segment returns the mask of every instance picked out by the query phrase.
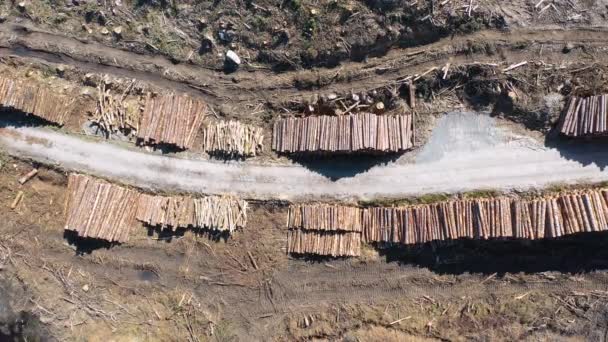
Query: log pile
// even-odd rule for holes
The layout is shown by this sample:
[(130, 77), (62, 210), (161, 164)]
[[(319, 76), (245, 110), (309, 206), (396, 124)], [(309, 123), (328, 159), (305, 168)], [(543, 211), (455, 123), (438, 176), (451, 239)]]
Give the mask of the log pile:
[(144, 110), (137, 133), (137, 137), (141, 139), (144, 143), (157, 144), (170, 144), (185, 149), (191, 148), (197, 133), (201, 126), (206, 110), (206, 105), (202, 101), (186, 96), (171, 95), (155, 96), (148, 95), (145, 102)]
[(65, 229), (77, 232), (79, 237), (102, 239), (121, 243), (127, 241), (131, 230), (135, 223), (138, 193), (128, 189), (108, 183), (108, 182), (83, 175), (71, 174), (68, 181), (67, 218)]
[(76, 231), (80, 237), (103, 239), (109, 241), (126, 242), (133, 226), (139, 221), (151, 226), (169, 227), (173, 229), (193, 227), (221, 231), (232, 232), (238, 228), (244, 228), (247, 220), (247, 202), (226, 196), (210, 196), (199, 198), (195, 198), (183, 196), (169, 197), (144, 194), (88, 176), (76, 174), (70, 174), (68, 184), (68, 198), (66, 204), (67, 219), (65, 229)]
[(361, 235), (362, 230), (360, 208), (322, 204), (311, 204), (309, 205), (294, 205), (290, 207), (288, 215), (288, 242), (287, 251), (291, 254), (311, 254), (324, 255), (336, 257), (360, 255)]
[(226, 155), (255, 156), (262, 151), (263, 145), (263, 132), (261, 128), (230, 120), (232, 121), (220, 121), (212, 123), (206, 126), (203, 131), (203, 150), (209, 153), (218, 153)]
[(92, 121), (98, 124), (104, 131), (109, 133), (116, 132), (120, 130), (127, 130), (135, 132), (139, 129), (139, 122), (141, 115), (139, 108), (136, 110), (130, 110), (125, 100), (130, 87), (119, 97), (111, 95), (110, 90), (106, 88), (106, 82), (101, 82), (98, 87), (98, 94), (95, 111)]
[(298, 230), (288, 230), (288, 244), (287, 249), (289, 254), (313, 254), (336, 257), (351, 256), (359, 256), (361, 247), (361, 234), (356, 232), (342, 232), (338, 233), (329, 231), (330, 232)]
[(310, 205), (294, 205), (289, 208), (288, 219), (288, 229), (318, 230), (323, 231), (341, 231), (362, 232), (360, 209), (355, 207), (321, 204), (312, 204)]
[(72, 102), (67, 97), (57, 93), (58, 92), (46, 86), (32, 81), (23, 81), (15, 80), (3, 77), (0, 77), (0, 106), (31, 114), (46, 120), (60, 125), (64, 124), (71, 111), (70, 107)]
[(604, 135), (608, 133), (608, 95), (601, 95), (582, 98), (574, 96), (570, 98), (561, 117), (561, 123), (560, 132), (565, 135), (574, 137), (596, 135)]
[(246, 202), (232, 197), (224, 196), (209, 196), (201, 198), (195, 198), (183, 196), (170, 197), (142, 194), (139, 200), (136, 218), (148, 225), (155, 226), (168, 227), (174, 230), (177, 228), (204, 228), (212, 230), (232, 232), (238, 228), (243, 228), (246, 224), (247, 218), (246, 214), (247, 206)]
[(300, 118), (290, 117), (277, 120), (274, 124), (273, 129), (272, 149), (280, 153), (331, 152), (339, 152), (343, 153), (373, 151), (388, 153), (405, 151), (413, 147), (413, 115), (377, 115), (369, 113), (360, 113), (340, 116), (311, 116)]
[[(432, 241), (449, 240), (464, 238), (481, 239), (509, 238), (526, 239), (556, 238), (561, 236), (583, 232), (596, 232), (608, 230), (608, 189), (566, 191), (541, 198), (527, 199), (502, 197), (483, 199), (471, 199), (453, 200), (431, 204), (394, 207), (377, 207), (365, 208), (343, 207), (316, 204), (310, 205), (293, 205), (290, 209), (288, 217), (289, 238), (288, 253), (300, 253), (323, 254), (327, 244), (333, 246), (331, 242), (324, 240), (338, 239), (337, 235), (360, 234), (362, 242), (382, 242), (400, 244), (420, 244)], [(349, 250), (350, 254), (341, 255), (359, 255)]]

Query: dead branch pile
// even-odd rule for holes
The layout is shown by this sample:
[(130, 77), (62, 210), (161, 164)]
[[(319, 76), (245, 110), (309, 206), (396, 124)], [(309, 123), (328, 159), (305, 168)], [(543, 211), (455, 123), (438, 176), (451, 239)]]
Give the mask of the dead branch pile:
[(140, 114), (139, 110), (134, 112), (129, 110), (125, 102), (126, 97), (133, 83), (126, 89), (120, 97), (116, 97), (111, 94), (109, 89), (106, 89), (106, 83), (102, 81), (98, 87), (98, 95), (95, 113), (92, 121), (96, 123), (106, 132), (116, 132), (120, 130), (131, 130), (135, 132), (138, 130), (139, 124)]
[(232, 121), (220, 121), (212, 123), (206, 126), (203, 131), (203, 150), (210, 153), (219, 153), (231, 155), (250, 156), (254, 156), (262, 151), (263, 143), (263, 131), (261, 128), (230, 120)]
[(312, 204), (310, 205), (294, 205), (289, 208), (288, 219), (288, 229), (318, 230), (323, 231), (343, 231), (362, 232), (362, 227), (361, 220), (360, 209), (356, 207), (322, 204)]
[(562, 115), (560, 132), (565, 135), (573, 137), (591, 135), (600, 135), (608, 133), (608, 95), (601, 95), (583, 98), (577, 97), (571, 97), (568, 102)]
[(336, 116), (311, 116), (300, 118), (290, 117), (278, 120), (274, 123), (272, 149), (281, 153), (308, 152), (346, 152), (365, 151), (398, 152), (410, 149), (413, 145), (413, 124), (412, 115), (378, 115), (367, 113)]
[[(533, 239), (552, 238), (583, 232), (594, 232), (608, 230), (608, 189), (570, 191), (532, 200), (502, 197), (485, 199), (471, 199), (455, 200), (431, 204), (396, 207), (378, 207), (364, 208), (342, 207), (344, 211), (349, 213), (349, 219), (339, 218), (337, 206), (317, 205), (295, 205), (290, 208), (288, 219), (289, 235), (299, 230), (308, 233), (307, 238), (298, 238), (299, 244), (309, 241), (322, 245), (323, 238), (336, 238), (334, 235), (361, 232), (363, 242), (383, 242), (403, 244), (419, 244), (439, 240), (447, 240), (465, 238), (483, 239), (504, 238)], [(308, 253), (318, 254), (319, 246), (299, 246)], [(287, 252), (293, 252), (295, 237), (291, 235)], [(351, 230), (354, 221), (361, 226), (362, 230)], [(352, 218), (352, 215), (359, 215), (360, 219)], [(328, 230), (332, 235), (323, 235)]]
[(201, 198), (195, 198), (182, 196), (172, 197), (158, 196), (142, 194), (139, 200), (137, 214), (136, 216), (138, 220), (153, 226), (169, 227), (173, 229), (193, 227), (198, 228), (205, 228), (213, 230), (232, 232), (238, 228), (242, 228), (246, 225), (247, 215), (246, 217), (247, 202), (232, 197), (224, 196), (209, 196)]
[(202, 123), (207, 107), (202, 101), (186, 96), (178, 96), (173, 94), (165, 96), (157, 96), (153, 97), (150, 95), (146, 98), (145, 107), (137, 133), (137, 137), (141, 139), (146, 143), (165, 144), (171, 144), (181, 148), (191, 148), (197, 133)]
[(0, 77), (0, 106), (10, 108), (37, 116), (51, 122), (62, 125), (70, 114), (73, 101), (46, 86), (30, 81), (21, 81)]
[(67, 218), (65, 229), (75, 231), (82, 237), (102, 239), (110, 241), (123, 242), (127, 241), (131, 230), (135, 222), (135, 218), (138, 193), (134, 191), (91, 177), (83, 175), (71, 174), (68, 183)]
[(287, 247), (288, 253), (299, 254), (311, 254), (324, 255), (336, 257), (345, 256), (359, 256), (361, 247), (361, 234), (356, 232), (326, 232), (316, 231), (294, 230), (288, 230), (288, 245)]

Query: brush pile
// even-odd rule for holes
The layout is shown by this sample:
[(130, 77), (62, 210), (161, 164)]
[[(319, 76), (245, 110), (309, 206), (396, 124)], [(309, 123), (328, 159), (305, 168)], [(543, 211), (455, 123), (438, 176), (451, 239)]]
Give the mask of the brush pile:
[(21, 112), (28, 113), (59, 125), (63, 125), (70, 114), (73, 101), (66, 96), (60, 94), (56, 91), (47, 86), (31, 81), (21, 81), (0, 77), (0, 106), (13, 109)]
[(233, 155), (244, 156), (255, 156), (262, 151), (263, 145), (263, 131), (261, 128), (230, 120), (232, 121), (220, 121), (212, 123), (206, 126), (203, 131), (203, 150), (211, 154)]
[(113, 242), (126, 242), (132, 228), (135, 224), (135, 216), (137, 207), (138, 193), (134, 191), (97, 179), (83, 175), (71, 174), (68, 179), (67, 219), (65, 229), (77, 232), (79, 237), (102, 239)]
[(601, 95), (583, 98), (577, 97), (571, 97), (566, 106), (561, 118), (560, 132), (565, 135), (573, 137), (599, 135), (604, 135), (608, 133), (608, 95)]
[(280, 153), (331, 152), (347, 153), (352, 152), (373, 152), (392, 153), (405, 151), (413, 147), (413, 115), (379, 115), (368, 113), (360, 113), (340, 116), (311, 116), (300, 118), (290, 117), (277, 120), (274, 125), (273, 130), (272, 149)]
[[(289, 211), (288, 222), (289, 234), (288, 253), (299, 253), (322, 254), (325, 239), (335, 238), (331, 234), (357, 233), (361, 235), (362, 241), (404, 244), (420, 244), (432, 241), (450, 240), (463, 238), (478, 239), (512, 238), (529, 239), (555, 238), (566, 235), (584, 232), (595, 232), (608, 230), (608, 189), (591, 189), (585, 190), (567, 191), (541, 198), (527, 199), (502, 197), (482, 199), (467, 199), (447, 201), (431, 204), (396, 207), (380, 207), (362, 208), (330, 206), (321, 204), (307, 205), (293, 205)], [(314, 237), (294, 234), (295, 230), (300, 230)], [(349, 218), (335, 214), (327, 215), (331, 213), (347, 212)], [(351, 253), (347, 255), (358, 255), (358, 253)], [(328, 235), (320, 234), (328, 231)], [(308, 242), (312, 245), (302, 245)], [(352, 218), (357, 215), (361, 218)]]
[(232, 232), (238, 228), (243, 228), (246, 224), (247, 218), (246, 214), (247, 206), (246, 202), (232, 197), (224, 196), (210, 196), (201, 198), (183, 197), (185, 196), (172, 197), (158, 196), (143, 194), (140, 197), (136, 216), (139, 221), (151, 226), (155, 226), (168, 227), (172, 229), (193, 227), (194, 228), (204, 228), (212, 230)]
[(188, 149), (192, 147), (195, 137), (201, 126), (207, 108), (206, 104), (199, 100), (186, 96), (171, 95), (163, 96), (152, 96), (149, 94), (146, 99), (143, 115), (137, 133), (137, 137), (145, 143), (154, 144), (167, 144), (174, 145), (183, 149)]

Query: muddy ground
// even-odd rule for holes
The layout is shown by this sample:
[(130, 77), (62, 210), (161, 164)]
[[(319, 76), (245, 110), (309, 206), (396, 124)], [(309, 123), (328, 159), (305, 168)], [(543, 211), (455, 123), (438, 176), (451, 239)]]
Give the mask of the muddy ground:
[[(221, 341), (244, 340), (456, 340), (602, 340), (607, 329), (605, 316), (608, 309), (607, 234), (583, 235), (548, 241), (461, 241), (412, 247), (369, 246), (359, 260), (293, 259), (284, 255), (286, 207), (277, 203), (254, 203), (247, 228), (226, 239), (201, 232), (183, 231), (175, 233), (152, 231), (139, 227), (130, 242), (112, 246), (99, 241), (83, 241), (63, 232), (66, 175), (43, 167), (36, 178), (22, 186), (16, 180), (32, 168), (30, 164), (3, 157), (0, 193), (0, 211), (3, 221), (0, 239), (0, 282), (4, 297), (1, 333), (33, 340), (130, 340), (139, 336), (149, 340), (202, 340)], [(18, 191), (24, 191), (24, 198), (13, 211), (10, 207)]]
[[(78, 239), (63, 231), (66, 176), (61, 171), (6, 156), (0, 150), (0, 340), (155, 340), (196, 341), (305, 340), (386, 341), (605, 340), (608, 333), (608, 273), (607, 234), (591, 234), (544, 241), (460, 241), (411, 247), (367, 246), (363, 257), (356, 259), (292, 258), (285, 255), (285, 202), (254, 202), (247, 228), (228, 238), (193, 231), (161, 232), (139, 227), (129, 243), (116, 245)], [(82, 102), (65, 126), (53, 128), (78, 135), (89, 116), (85, 111), (102, 79), (109, 80), (112, 92), (121, 93), (135, 81), (128, 96), (135, 98), (149, 91), (186, 93), (206, 100), (219, 119), (232, 118), (264, 127), (268, 141), (260, 163), (291, 163), (268, 150), (271, 124), (280, 115), (337, 114), (354, 104), (353, 95), (370, 98), (370, 107), (382, 102), (388, 112), (416, 111), (417, 150), (425, 144), (438, 117), (457, 108), (483, 110), (512, 122), (512, 130), (530, 130), (551, 137), (565, 96), (608, 93), (608, 3), (604, 0), (566, 1), (380, 1), (156, 1), (32, 0), (0, 2), (0, 70), (3, 76), (37, 79)], [(231, 48), (244, 62), (236, 73), (224, 70), (224, 55)], [(33, 167), (40, 167), (40, 174), (23, 186), (16, 181)], [(416, 107), (412, 109), (407, 84), (412, 79), (416, 87)], [(10, 207), (20, 190), (25, 194), (14, 210)], [(526, 61), (525, 65), (506, 72), (508, 67)], [(207, 157), (196, 149), (186, 153)], [(32, 119), (30, 124), (49, 125)]]

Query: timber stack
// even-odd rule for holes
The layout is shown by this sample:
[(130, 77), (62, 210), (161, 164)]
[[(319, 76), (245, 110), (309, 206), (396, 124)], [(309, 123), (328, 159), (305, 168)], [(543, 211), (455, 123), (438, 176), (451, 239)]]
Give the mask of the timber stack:
[(584, 98), (574, 96), (570, 98), (561, 117), (560, 132), (567, 136), (576, 137), (583, 136), (604, 135), (608, 133), (608, 95), (593, 96)]
[(228, 196), (210, 196), (199, 198), (180, 196), (171, 197), (142, 194), (139, 200), (137, 214), (136, 216), (138, 220), (150, 226), (168, 227), (174, 230), (177, 228), (204, 228), (217, 231), (233, 232), (235, 229), (245, 227), (247, 219), (247, 202)]
[(237, 121), (232, 120), (230, 121), (220, 121), (208, 124), (203, 131), (203, 150), (211, 154), (233, 155), (244, 156), (255, 156), (261, 152), (263, 147), (263, 132), (261, 128), (252, 125), (242, 124)]
[[(592, 189), (586, 190), (567, 191), (535, 199), (526, 199), (502, 197), (482, 199), (468, 199), (454, 200), (430, 204), (393, 207), (372, 207), (368, 208), (340, 207), (315, 204), (311, 205), (294, 205), (289, 209), (288, 224), (289, 231), (288, 253), (299, 253), (321, 254), (324, 236), (321, 232), (332, 233), (340, 232), (361, 234), (362, 242), (372, 242), (402, 244), (420, 244), (433, 241), (452, 240), (464, 238), (475, 239), (515, 238), (532, 240), (546, 238), (555, 238), (566, 235), (584, 232), (596, 232), (608, 230), (608, 189)], [(305, 234), (295, 235), (296, 229), (309, 233), (310, 237)], [(337, 214), (341, 211), (349, 213), (348, 217)], [(309, 247), (303, 244), (308, 241), (314, 244)], [(352, 218), (354, 214), (361, 218)], [(313, 239), (312, 234), (318, 234)]]
[(343, 153), (359, 152), (394, 153), (405, 151), (413, 147), (413, 118), (412, 114), (402, 115), (379, 115), (368, 113), (359, 113), (339, 116), (311, 116), (299, 118), (293, 117), (279, 119), (274, 123), (273, 130), (272, 149), (280, 153), (314, 153), (318, 152)]
[(70, 174), (68, 184), (68, 198), (66, 202), (66, 219), (65, 230), (76, 231), (79, 237), (102, 239), (112, 242), (126, 242), (134, 226), (140, 221), (149, 226), (155, 226), (168, 227), (174, 230), (178, 228), (203, 228), (230, 233), (239, 228), (244, 228), (247, 220), (247, 202), (228, 196), (210, 196), (199, 198), (183, 196), (168, 197), (145, 194), (92, 177), (79, 174)]
[(137, 137), (147, 144), (167, 144), (174, 145), (183, 149), (188, 149), (192, 147), (197, 133), (201, 127), (206, 111), (207, 105), (203, 102), (185, 95), (179, 96), (174, 94), (161, 96), (151, 96), (149, 93), (145, 101), (144, 110), (137, 133)]
[(66, 96), (59, 94), (54, 90), (47, 86), (33, 81), (23, 81), (0, 77), (0, 106), (36, 116), (48, 121), (62, 126), (71, 112), (71, 106), (73, 102)]
[(320, 204), (296, 205), (290, 207), (288, 217), (288, 239), (287, 252), (291, 254), (309, 254), (326, 255), (335, 257), (350, 256), (359, 256), (361, 247), (361, 231), (360, 210), (354, 207)]
[(118, 186), (99, 179), (79, 174), (71, 174), (68, 181), (67, 218), (65, 229), (76, 232), (79, 237), (101, 239), (113, 242), (126, 242), (135, 223), (135, 218), (138, 196), (138, 192)]
[(288, 244), (287, 249), (288, 253), (301, 255), (308, 254), (313, 254), (327, 256), (338, 257), (359, 256), (361, 248), (361, 234), (356, 232), (342, 232), (338, 233), (334, 232), (322, 231), (288, 230)]
[(133, 110), (126, 102), (127, 90), (120, 97), (113, 96), (107, 88), (105, 82), (101, 82), (98, 87), (98, 93), (95, 110), (92, 121), (98, 124), (105, 132), (110, 133), (121, 131), (137, 132), (141, 115), (141, 111), (138, 104)]

